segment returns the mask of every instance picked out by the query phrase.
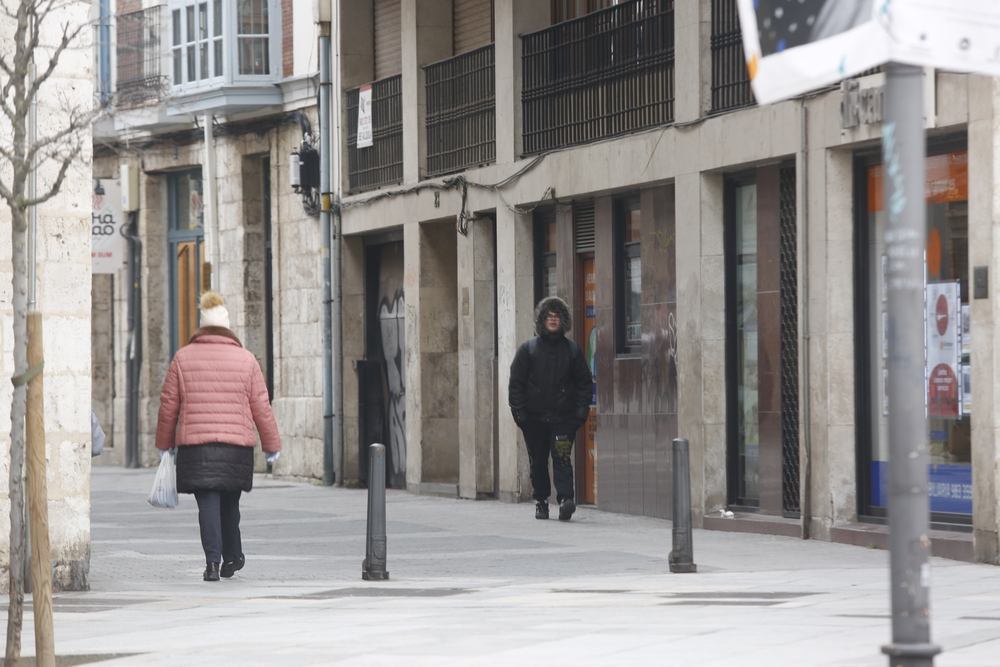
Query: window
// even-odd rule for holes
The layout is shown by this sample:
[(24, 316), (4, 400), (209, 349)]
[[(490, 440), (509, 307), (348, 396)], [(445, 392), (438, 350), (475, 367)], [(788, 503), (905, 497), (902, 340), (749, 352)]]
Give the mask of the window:
[(265, 75), (270, 73), (268, 25), (268, 0), (238, 0), (238, 37), (239, 71), (240, 75)]
[(736, 274), (734, 319), (735, 323), (736, 379), (737, 465), (736, 504), (743, 506), (756, 506), (760, 498), (758, 469), (760, 445), (759, 419), (758, 334), (757, 189), (754, 183), (735, 186), (734, 207), (734, 242)]
[(202, 178), (200, 168), (168, 174), (167, 179), (167, 203), (170, 288), (170, 332), (171, 350), (175, 351), (186, 344), (198, 326), (198, 299), (206, 282), (203, 276), (204, 262), (203, 244), (204, 240), (203, 221)]
[(639, 353), (642, 339), (641, 314), (641, 215), (639, 196), (617, 201), (616, 212), (616, 230), (618, 257), (616, 275), (617, 289), (616, 310), (618, 325), (618, 353)]
[[(276, 0), (210, 0), (198, 2), (185, 2), (178, 0), (171, 2), (171, 41), (172, 83), (174, 87), (193, 87), (203, 85), (215, 85), (241, 78), (245, 80), (263, 77), (271, 78), (273, 51), (278, 40), (270, 38), (279, 29), (271, 19), (276, 13), (271, 5)], [(235, 55), (227, 52), (235, 47)]]
[[(927, 222), (925, 254), (925, 405), (930, 453), (928, 475), (931, 521), (939, 525), (968, 525), (972, 512), (971, 403), (970, 369), (972, 340), (968, 326), (970, 304), (968, 210), (968, 154), (962, 143), (930, 150), (926, 162), (925, 194)], [(884, 518), (888, 514), (889, 408), (893, 399), (888, 390), (889, 369), (888, 290), (886, 283), (887, 250), (883, 240), (886, 222), (882, 169), (877, 155), (868, 160), (860, 158), (856, 164), (858, 257), (862, 272), (859, 293), (862, 304), (857, 330), (862, 382), (858, 383), (860, 463), (859, 470), (861, 513), (869, 517)]]
[(535, 224), (536, 269), (535, 300), (536, 305), (541, 299), (551, 296), (558, 296), (558, 291), (556, 241), (556, 221), (555, 210), (551, 208), (536, 211)]

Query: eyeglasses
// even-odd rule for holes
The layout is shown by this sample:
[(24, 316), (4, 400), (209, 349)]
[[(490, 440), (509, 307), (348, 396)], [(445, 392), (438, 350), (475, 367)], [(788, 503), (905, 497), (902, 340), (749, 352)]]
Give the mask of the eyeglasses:
[(548, 320), (552, 320), (559, 321), (561, 320), (560, 316), (551, 314), (547, 315), (546, 315), (545, 319)]

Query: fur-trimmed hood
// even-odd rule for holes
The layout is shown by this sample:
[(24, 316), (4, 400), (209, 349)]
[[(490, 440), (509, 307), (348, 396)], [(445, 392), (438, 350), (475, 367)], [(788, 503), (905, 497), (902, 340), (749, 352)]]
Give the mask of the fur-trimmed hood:
[(544, 298), (540, 301), (535, 310), (535, 330), (537, 335), (541, 337), (545, 337), (549, 335), (545, 328), (544, 318), (549, 311), (553, 311), (560, 315), (561, 325), (559, 335), (563, 335), (572, 328), (572, 321), (569, 307), (563, 299), (553, 296)]

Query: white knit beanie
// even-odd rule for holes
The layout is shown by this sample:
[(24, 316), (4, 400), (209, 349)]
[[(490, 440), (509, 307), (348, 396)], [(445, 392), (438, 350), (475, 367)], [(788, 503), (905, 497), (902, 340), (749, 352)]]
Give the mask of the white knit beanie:
[(199, 307), (201, 311), (201, 327), (218, 326), (228, 328), (230, 327), (228, 310), (225, 307), (221, 295), (213, 291), (207, 291), (202, 294), (200, 298)]

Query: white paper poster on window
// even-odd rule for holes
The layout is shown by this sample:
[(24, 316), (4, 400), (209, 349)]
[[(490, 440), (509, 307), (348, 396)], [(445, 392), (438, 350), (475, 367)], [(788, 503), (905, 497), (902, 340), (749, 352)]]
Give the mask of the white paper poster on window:
[(372, 104), (372, 86), (369, 84), (361, 87), (359, 93), (357, 138), (357, 147), (369, 147), (373, 145)]
[(890, 61), (1000, 76), (1000, 3), (995, 0), (816, 0), (737, 0), (744, 49), (754, 94), (759, 103), (768, 103), (818, 89)]
[(115, 179), (93, 179), (92, 212), (92, 273), (97, 274), (111, 274), (120, 269), (125, 259), (125, 241), (120, 232), (124, 217), (121, 208), (121, 198), (119, 181)]
[(928, 374), (927, 395), (928, 416), (932, 418), (959, 418), (962, 414), (962, 398), (959, 330), (961, 325), (960, 298), (960, 284), (956, 282), (928, 283), (926, 290), (926, 319), (927, 353), (926, 368)]

